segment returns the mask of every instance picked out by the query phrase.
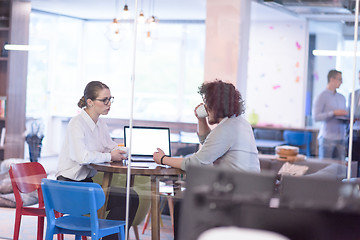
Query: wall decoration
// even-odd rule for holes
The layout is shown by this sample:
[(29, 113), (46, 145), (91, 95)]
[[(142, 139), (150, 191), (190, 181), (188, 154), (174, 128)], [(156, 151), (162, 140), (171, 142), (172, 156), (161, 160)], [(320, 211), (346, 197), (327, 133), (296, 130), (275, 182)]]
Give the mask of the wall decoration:
[(302, 20), (284, 23), (280, 21), (271, 22), (270, 26), (268, 22), (252, 22), (250, 33), (250, 37), (247, 90), (246, 99), (245, 98), (247, 114), (256, 112), (258, 116), (258, 124), (267, 125), (272, 125), (288, 127), (304, 127), (305, 123), (305, 105), (306, 75), (306, 55), (307, 33), (306, 22)]

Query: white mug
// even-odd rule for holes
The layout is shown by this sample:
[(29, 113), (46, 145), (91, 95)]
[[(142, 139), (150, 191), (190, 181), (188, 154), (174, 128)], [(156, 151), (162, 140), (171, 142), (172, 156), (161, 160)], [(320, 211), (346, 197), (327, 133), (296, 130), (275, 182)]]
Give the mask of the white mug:
[(122, 153), (123, 156), (128, 157), (129, 148), (122, 146), (118, 146), (114, 148), (117, 150), (125, 151), (127, 153)]
[(200, 118), (204, 118), (208, 116), (208, 113), (207, 112), (204, 104), (201, 104), (201, 105), (197, 107), (196, 112), (197, 116)]

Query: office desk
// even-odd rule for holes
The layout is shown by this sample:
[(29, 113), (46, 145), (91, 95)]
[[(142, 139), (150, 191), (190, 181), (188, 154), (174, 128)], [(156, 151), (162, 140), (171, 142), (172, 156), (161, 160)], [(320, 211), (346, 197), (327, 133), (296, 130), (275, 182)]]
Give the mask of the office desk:
[(287, 144), (286, 143), (286, 141), (274, 140), (261, 139), (257, 139), (255, 140), (257, 147), (264, 148), (268, 148), (275, 149), (275, 147), (283, 145)]
[[(177, 177), (185, 172), (180, 169), (163, 167), (155, 163), (144, 163), (143, 165), (149, 166), (145, 168), (144, 167), (134, 166), (131, 167), (131, 181), (130, 185), (133, 186), (134, 178), (135, 175), (139, 175), (150, 176), (151, 182), (151, 218), (152, 216), (151, 225), (151, 229), (152, 239), (156, 240), (160, 239), (160, 219), (159, 212), (160, 214), (159, 203), (159, 182), (161, 177), (170, 176)], [(106, 197), (106, 202), (103, 207), (100, 211), (99, 215), (104, 218), (105, 214), (105, 210), (109, 194), (108, 190), (110, 186), (113, 174), (116, 173), (127, 174), (127, 165), (123, 162), (113, 162), (109, 163), (91, 164), (92, 167), (98, 171), (104, 172), (102, 187), (104, 190)]]
[(278, 146), (287, 144), (286, 143), (286, 142), (281, 140), (277, 140), (259, 139), (255, 139), (257, 148), (259, 152), (259, 153), (268, 154), (275, 154), (275, 148)]

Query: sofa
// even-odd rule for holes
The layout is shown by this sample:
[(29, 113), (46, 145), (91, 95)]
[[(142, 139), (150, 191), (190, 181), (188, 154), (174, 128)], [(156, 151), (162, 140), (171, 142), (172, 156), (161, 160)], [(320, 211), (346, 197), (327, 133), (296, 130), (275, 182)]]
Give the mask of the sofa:
[[(305, 172), (304, 176), (309, 176), (326, 178), (333, 179), (341, 180), (347, 178), (347, 162), (343, 161), (329, 160), (322, 160), (314, 158), (311, 158), (300, 161), (290, 162), (289, 163), (302, 166), (307, 166), (308, 170)], [(273, 171), (278, 172), (285, 162), (286, 161), (277, 160), (275, 155), (269, 155), (259, 154), (260, 165), (261, 171)], [(357, 162), (352, 162), (351, 173), (352, 178), (356, 177), (357, 166)]]

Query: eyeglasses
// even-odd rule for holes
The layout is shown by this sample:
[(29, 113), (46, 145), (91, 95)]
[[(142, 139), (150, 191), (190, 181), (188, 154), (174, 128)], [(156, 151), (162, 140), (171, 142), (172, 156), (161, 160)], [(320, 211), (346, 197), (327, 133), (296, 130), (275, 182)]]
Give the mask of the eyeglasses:
[(110, 104), (108, 103), (113, 103), (114, 99), (114, 98), (112, 95), (111, 97), (102, 99), (93, 99), (96, 100), (101, 101), (106, 105)]
[(335, 78), (338, 80), (342, 82), (344, 80), (341, 78)]

